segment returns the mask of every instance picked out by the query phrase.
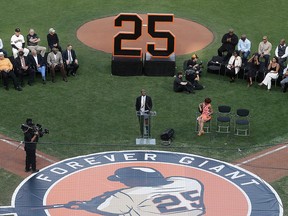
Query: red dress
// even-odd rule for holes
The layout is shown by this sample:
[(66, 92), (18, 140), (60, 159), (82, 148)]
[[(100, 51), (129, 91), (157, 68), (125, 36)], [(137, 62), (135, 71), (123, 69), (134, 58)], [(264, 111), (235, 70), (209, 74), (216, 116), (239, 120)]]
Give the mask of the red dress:
[(202, 103), (202, 114), (197, 118), (202, 118), (204, 122), (206, 122), (210, 120), (211, 119), (212, 109), (210, 102), (209, 104)]

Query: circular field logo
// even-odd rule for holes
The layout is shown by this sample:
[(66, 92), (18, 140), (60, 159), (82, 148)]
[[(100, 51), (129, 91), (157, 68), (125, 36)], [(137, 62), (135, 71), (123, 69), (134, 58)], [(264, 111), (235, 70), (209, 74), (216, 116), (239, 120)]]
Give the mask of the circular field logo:
[(111, 216), (121, 215), (130, 216), (138, 215), (149, 216), (161, 215), (192, 216), (221, 216), (225, 215), (242, 216), (283, 216), (282, 202), (272, 187), (257, 176), (243, 169), (228, 163), (213, 159), (190, 154), (156, 151), (118, 151), (93, 154), (67, 159), (49, 166), (37, 173), (24, 180), (15, 191), (12, 198), (11, 206), (0, 206), (0, 215), (11, 214), (19, 216), (29, 215), (46, 216), (65, 216), (69, 215), (88, 216), (106, 215)]

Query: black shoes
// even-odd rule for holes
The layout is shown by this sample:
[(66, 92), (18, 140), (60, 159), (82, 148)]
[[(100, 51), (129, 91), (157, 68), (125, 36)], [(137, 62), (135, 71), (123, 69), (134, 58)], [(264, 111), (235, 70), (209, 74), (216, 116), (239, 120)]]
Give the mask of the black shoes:
[(35, 173), (39, 172), (39, 169), (32, 170), (31, 168), (27, 169), (25, 167), (25, 172), (29, 172), (32, 171), (30, 172)]

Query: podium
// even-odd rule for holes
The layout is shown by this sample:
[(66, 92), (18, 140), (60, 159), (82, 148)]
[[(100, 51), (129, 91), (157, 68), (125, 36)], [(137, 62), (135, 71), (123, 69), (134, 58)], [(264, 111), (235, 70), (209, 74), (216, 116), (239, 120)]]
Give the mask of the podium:
[(144, 112), (140, 111), (136, 111), (136, 116), (137, 116), (139, 120), (140, 130), (140, 137), (138, 138), (136, 138), (136, 145), (155, 145), (156, 143), (156, 139), (152, 138), (151, 135), (151, 121), (152, 117), (156, 116), (156, 111), (146, 111)]

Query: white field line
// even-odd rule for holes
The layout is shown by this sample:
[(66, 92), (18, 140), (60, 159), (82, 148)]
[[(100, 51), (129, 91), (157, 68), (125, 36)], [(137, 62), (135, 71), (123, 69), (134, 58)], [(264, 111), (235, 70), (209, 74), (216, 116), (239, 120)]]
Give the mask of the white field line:
[(278, 148), (267, 152), (262, 154), (249, 159), (240, 163), (236, 164), (236, 166), (240, 166), (248, 163), (258, 159), (274, 153), (282, 150), (288, 147), (288, 145), (284, 145), (284, 146)]
[[(23, 144), (21, 143), (22, 144), (18, 143), (20, 144), (13, 142), (12, 142), (8, 140), (4, 139), (0, 139), (0, 141), (2, 141), (6, 143), (15, 147), (15, 150), (17, 150), (17, 148), (24, 150)], [(45, 160), (53, 164), (54, 163), (58, 162), (56, 161), (55, 161), (44, 156), (44, 155), (36, 153), (36, 156)]]

